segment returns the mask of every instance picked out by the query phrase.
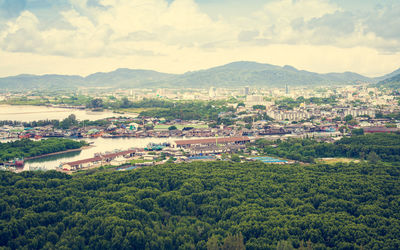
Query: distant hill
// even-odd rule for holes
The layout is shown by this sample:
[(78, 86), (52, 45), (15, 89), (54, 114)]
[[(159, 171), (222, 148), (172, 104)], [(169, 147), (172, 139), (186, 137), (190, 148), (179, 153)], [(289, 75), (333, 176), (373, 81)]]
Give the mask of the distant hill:
[(85, 78), (86, 85), (101, 86), (112, 86), (132, 88), (133, 87), (152, 87), (152, 84), (156, 86), (161, 83), (159, 82), (166, 81), (176, 75), (157, 72), (158, 71), (146, 70), (136, 70), (121, 68), (114, 71), (106, 73), (97, 73), (90, 75)]
[(208, 69), (184, 73), (185, 74), (168, 74), (150, 70), (130, 69), (121, 68), (111, 72), (103, 72), (95, 73), (86, 77), (61, 75), (45, 75), (41, 76), (31, 75), (22, 75), (0, 78), (0, 88), (13, 90), (24, 89), (74, 89), (80, 86), (95, 87), (136, 88), (167, 88), (171, 87), (202, 88), (208, 88), (212, 86), (219, 87), (241, 87), (245, 86), (258, 87), (281, 87), (286, 84), (289, 86), (313, 86), (336, 85), (364, 83), (377, 83), (382, 78), (370, 78), (351, 72), (321, 74), (297, 69), (291, 66), (279, 66), (254, 62), (240, 61)]
[(57, 89), (74, 89), (80, 86), (87, 87), (102, 87), (106, 86), (113, 87), (123, 87), (127, 88), (144, 87), (157, 87), (160, 82), (168, 79), (174, 75), (147, 70), (118, 69), (114, 71), (105, 73), (99, 72), (86, 77), (62, 75), (44, 75), (40, 76), (34, 75), (22, 75), (0, 78), (0, 88), (3, 89), (15, 90), (32, 89), (50, 89), (48, 90)]
[(391, 77), (381, 81), (376, 84), (377, 87), (391, 88), (399, 90), (400, 88), (400, 73)]
[(348, 72), (344, 73), (340, 73), (320, 74), (296, 69), (291, 66), (284, 66), (282, 67), (273, 65), (250, 62), (235, 62), (229, 64), (205, 70), (190, 72), (177, 76), (175, 80), (175, 84), (184, 87), (190, 87), (201, 86), (208, 87), (212, 86), (221, 87), (237, 87), (244, 86), (269, 87), (278, 87), (287, 84), (290, 86), (304, 86), (336, 84), (352, 84), (362, 82), (373, 82), (372, 79), (353, 73)]
[(374, 79), (376, 82), (377, 83), (378, 83), (385, 80), (393, 77), (399, 74), (400, 74), (400, 68), (390, 73), (383, 76), (374, 78)]
[(3, 89), (24, 90), (25, 89), (58, 89), (75, 88), (84, 84), (84, 78), (80, 76), (56, 75), (42, 75), (42, 76), (22, 74), (23, 75), (12, 76), (10, 77), (0, 78), (0, 88)]

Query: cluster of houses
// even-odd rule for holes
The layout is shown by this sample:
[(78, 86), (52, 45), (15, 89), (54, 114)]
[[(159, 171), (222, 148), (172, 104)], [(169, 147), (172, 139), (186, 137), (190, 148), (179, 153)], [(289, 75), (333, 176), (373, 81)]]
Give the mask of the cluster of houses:
[[(76, 126), (65, 129), (57, 128), (50, 124), (43, 126), (28, 127), (20, 125), (0, 125), (0, 139), (17, 138), (31, 138), (38, 139), (45, 137), (95, 138), (99, 137), (108, 138), (128, 137), (143, 138), (156, 138), (181, 137), (183, 140), (176, 140), (168, 146), (156, 147), (146, 149), (133, 149), (96, 155), (91, 158), (78, 161), (61, 163), (60, 168), (67, 171), (92, 168), (108, 165), (117, 166), (131, 163), (136, 160), (135, 166), (143, 166), (162, 163), (172, 158), (175, 162), (198, 160), (216, 159), (222, 154), (246, 150), (246, 144), (252, 139), (261, 137), (273, 139), (292, 137), (319, 137), (325, 140), (336, 140), (347, 134), (353, 129), (362, 128), (365, 133), (392, 132), (400, 132), (400, 121), (395, 119), (381, 118), (385, 115), (400, 112), (398, 97), (373, 88), (352, 86), (337, 89), (328, 89), (321, 93), (311, 90), (305, 90), (289, 91), (288, 87), (284, 92), (272, 90), (257, 90), (245, 88), (237, 95), (243, 95), (239, 102), (226, 104), (234, 107), (235, 111), (220, 113), (217, 121), (184, 121), (179, 119), (168, 121), (162, 118), (149, 117), (131, 118), (109, 118), (101, 122)], [(309, 101), (290, 107), (278, 104), (282, 97), (294, 100), (299, 97), (307, 98), (314, 97), (331, 99), (334, 95), (337, 101), (322, 104), (313, 103)], [(211, 88), (208, 92), (199, 92), (207, 98), (217, 99), (223, 95), (226, 100), (232, 93), (215, 88)], [(158, 93), (161, 98), (170, 92), (165, 90)], [(152, 91), (147, 91), (146, 95), (151, 95)], [(121, 92), (122, 97), (127, 93)]]
[[(148, 147), (144, 149), (132, 149), (123, 151), (101, 154), (97, 154), (91, 158), (70, 162), (61, 163), (59, 168), (65, 171), (74, 171), (93, 168), (97, 168), (103, 166), (120, 166), (124, 164), (128, 164), (136, 160), (141, 160), (140, 163), (135, 163), (136, 166), (146, 166), (164, 163), (169, 159), (156, 160), (161, 155), (172, 157), (177, 162), (181, 162), (197, 160), (211, 159), (215, 159), (223, 153), (233, 153), (246, 148), (246, 143), (250, 142), (250, 137), (223, 137), (223, 138), (184, 140), (177, 140), (168, 146), (158, 147)], [(204, 158), (201, 156), (211, 156), (209, 155), (216, 156)]]
[(86, 169), (103, 166), (104, 165), (111, 165), (118, 166), (123, 164), (129, 161), (135, 155), (138, 150), (134, 149), (129, 150), (103, 154), (98, 154), (91, 158), (76, 161), (63, 163), (60, 164), (60, 168), (67, 171), (77, 170), (82, 169)]
[[(360, 85), (359, 86), (349, 85), (349, 86), (315, 89), (300, 88), (296, 89), (283, 88), (271, 89), (252, 89), (248, 87), (229, 91), (213, 87), (208, 90), (171, 90), (161, 89), (156, 91), (150, 90), (119, 90), (114, 93), (105, 91), (103, 96), (94, 96), (98, 98), (107, 98), (112, 94), (116, 99), (134, 95), (141, 98), (165, 98), (174, 99), (167, 94), (190, 93), (198, 99), (202, 96), (206, 99), (220, 97), (226, 100), (234, 95), (238, 102), (226, 104), (236, 108), (237, 110), (218, 114), (220, 119), (229, 120), (229, 124), (215, 121), (183, 121), (178, 119), (171, 121), (152, 117), (132, 118), (111, 118), (103, 125), (74, 127), (67, 129), (57, 129), (50, 125), (39, 127), (29, 128), (21, 126), (0, 126), (0, 138), (34, 138), (38, 139), (42, 137), (103, 137), (107, 138), (124, 137), (136, 137), (140, 138), (157, 137), (181, 137), (190, 138), (219, 136), (224, 137), (278, 135), (293, 134), (297, 135), (315, 133), (338, 132), (342, 126), (349, 130), (355, 128), (384, 128), (388, 126), (400, 128), (400, 121), (380, 118), (376, 119), (377, 114), (388, 114), (400, 112), (398, 96), (393, 92), (378, 89)], [(287, 107), (278, 104), (285, 98), (298, 102), (294, 107)], [(324, 103), (312, 102), (312, 98), (319, 100), (323, 98), (336, 101), (328, 101)], [(351, 115), (353, 122), (349, 125), (345, 119)], [(299, 104), (298, 98), (305, 101)], [(237, 104), (243, 102), (242, 106)]]
[(185, 121), (179, 120), (167, 121), (160, 119), (150, 117), (138, 119), (109, 119), (106, 125), (88, 126), (73, 127), (69, 129), (57, 129), (50, 125), (31, 128), (29, 127), (5, 125), (0, 127), (0, 138), (4, 139), (11, 138), (30, 138), (39, 139), (45, 137), (96, 138), (96, 137), (111, 138), (127, 137), (144, 138), (165, 138), (172, 137), (195, 138), (233, 137), (248, 136), (272, 136), (270, 135), (310, 136), (310, 133), (315, 136), (340, 136), (354, 128), (364, 128), (364, 129), (371, 128), (380, 129), (387, 128), (389, 124), (392, 130), (400, 129), (400, 121), (393, 120), (385, 118), (372, 118), (366, 115), (364, 111), (345, 110), (344, 114), (354, 114), (351, 124), (343, 118), (339, 118), (329, 117), (325, 114), (323, 118), (317, 117), (313, 119), (295, 121), (303, 115), (294, 111), (288, 112), (283, 112), (288, 118), (282, 122), (280, 119), (268, 120), (257, 120), (256, 118), (270, 113), (270, 111), (264, 110), (255, 110), (249, 109), (246, 115), (224, 114), (220, 116), (224, 118), (236, 116), (232, 120), (231, 124), (225, 124), (215, 125), (211, 127), (205, 122), (199, 121)]

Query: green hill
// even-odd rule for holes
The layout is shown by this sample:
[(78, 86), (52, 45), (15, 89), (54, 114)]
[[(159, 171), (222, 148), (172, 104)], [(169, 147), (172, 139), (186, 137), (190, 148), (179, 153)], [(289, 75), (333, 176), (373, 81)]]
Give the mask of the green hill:
[(243, 61), (241, 62), (235, 62), (213, 68), (179, 74), (170, 74), (162, 73), (150, 70), (128, 69), (120, 69), (110, 72), (103, 72), (95, 73), (86, 77), (77, 76), (49, 75), (38, 76), (34, 75), (23, 75), (0, 78), (0, 88), (8, 90), (39, 89), (75, 89), (79, 87), (104, 87), (127, 88), (208, 88), (212, 86), (217, 87), (242, 87), (246, 86), (257, 87), (282, 87), (286, 85), (293, 86), (312, 86), (353, 84), (362, 83), (374, 83), (375, 79), (369, 78), (352, 72), (320, 74), (302, 70), (298, 70), (291, 66), (280, 66)]
[(376, 84), (377, 87), (382, 87), (387, 88), (398, 89), (396, 90), (400, 89), (400, 74), (398, 74), (394, 76), (379, 82), (379, 83)]

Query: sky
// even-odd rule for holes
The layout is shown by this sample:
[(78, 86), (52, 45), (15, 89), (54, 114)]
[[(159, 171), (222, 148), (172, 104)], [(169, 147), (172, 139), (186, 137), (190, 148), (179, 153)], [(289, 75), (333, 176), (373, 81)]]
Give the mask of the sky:
[(253, 61), (283, 66), (290, 65), (299, 69), (322, 73), (351, 71), (372, 77), (386, 74), (400, 68), (400, 0), (190, 0), (0, 0), (0, 77), (21, 74), (65, 74), (85, 76), (95, 72), (107, 72), (119, 68), (150, 69), (168, 73), (181, 73), (213, 67), (236, 61)]

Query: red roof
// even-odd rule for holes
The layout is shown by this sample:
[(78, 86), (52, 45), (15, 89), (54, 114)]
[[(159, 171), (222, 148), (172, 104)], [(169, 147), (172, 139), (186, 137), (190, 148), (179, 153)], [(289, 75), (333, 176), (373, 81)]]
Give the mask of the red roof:
[(63, 165), (67, 164), (71, 166), (75, 166), (80, 165), (85, 163), (96, 162), (100, 161), (103, 159), (112, 158), (123, 155), (131, 154), (136, 152), (136, 150), (125, 150), (127, 151), (122, 151), (120, 152), (103, 155), (92, 158), (75, 161), (74, 162), (64, 163)]
[(367, 127), (362, 129), (365, 131), (363, 132), (368, 133), (379, 133), (392, 132), (396, 132), (400, 130), (397, 128), (378, 127)]
[(94, 162), (101, 161), (102, 158), (99, 156), (97, 157), (81, 160), (76, 161), (72, 162), (62, 164), (64, 165), (66, 165), (75, 166), (80, 165), (85, 163)]
[(137, 151), (135, 150), (125, 150), (127, 151), (123, 151), (115, 153), (114, 153), (103, 155), (100, 156), (103, 158), (113, 158), (115, 157), (129, 154), (134, 153)]
[(202, 144), (219, 143), (239, 142), (244, 141), (250, 141), (250, 138), (246, 137), (236, 137), (220, 138), (217, 137), (213, 138), (202, 139), (184, 140), (178, 140), (174, 142), (178, 145), (198, 144)]

